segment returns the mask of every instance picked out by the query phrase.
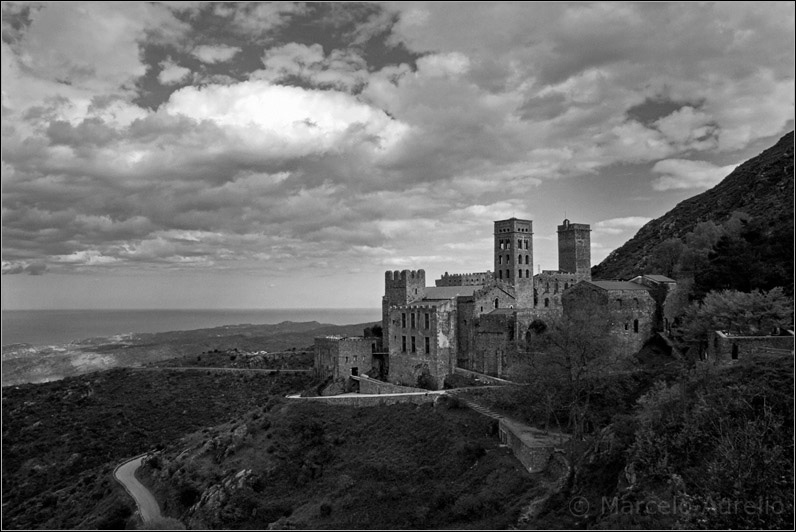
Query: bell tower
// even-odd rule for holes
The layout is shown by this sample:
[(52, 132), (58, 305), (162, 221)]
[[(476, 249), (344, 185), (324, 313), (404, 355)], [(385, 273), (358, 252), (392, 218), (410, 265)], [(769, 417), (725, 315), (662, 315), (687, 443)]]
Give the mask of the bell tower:
[(533, 285), (533, 259), (532, 220), (513, 218), (494, 222), (494, 279), (510, 284), (515, 288), (518, 305), (522, 305), (524, 292), (528, 292), (532, 297)]
[(581, 279), (591, 280), (590, 230), (591, 231), (589, 224), (580, 224), (572, 223), (566, 218), (558, 228), (559, 271), (578, 274)]

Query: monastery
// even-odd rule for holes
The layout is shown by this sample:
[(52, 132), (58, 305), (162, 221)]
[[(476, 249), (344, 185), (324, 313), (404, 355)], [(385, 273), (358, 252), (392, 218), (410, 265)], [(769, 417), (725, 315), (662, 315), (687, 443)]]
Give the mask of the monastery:
[(538, 322), (549, 323), (588, 302), (599, 306), (610, 318), (612, 335), (616, 336), (619, 356), (629, 356), (637, 352), (657, 332), (668, 328), (666, 301), (676, 288), (676, 281), (660, 275), (642, 275), (628, 281), (591, 280), (590, 226), (565, 220), (558, 227), (558, 269), (533, 274), (533, 224), (531, 220), (511, 218), (494, 222), (493, 271), (457, 274), (446, 273), (431, 286), (426, 286), (425, 270), (386, 271), (382, 308), (381, 338), (369, 328), (362, 337), (323, 337), (315, 339), (315, 369), (320, 377), (335, 380), (363, 374), (398, 385), (434, 389), (443, 389), (445, 379), (458, 368), (497, 377), (505, 377), (531, 334), (531, 323)]

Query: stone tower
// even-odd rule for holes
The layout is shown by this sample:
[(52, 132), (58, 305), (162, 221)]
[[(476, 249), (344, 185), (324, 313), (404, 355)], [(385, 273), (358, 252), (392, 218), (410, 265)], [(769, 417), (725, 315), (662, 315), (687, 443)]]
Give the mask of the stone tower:
[(582, 279), (591, 280), (591, 275), (590, 270), (591, 266), (590, 243), (590, 226), (587, 224), (578, 224), (572, 223), (566, 218), (558, 228), (559, 270), (563, 272), (579, 274)]
[(524, 306), (524, 295), (530, 295), (532, 302), (533, 282), (533, 260), (532, 221), (514, 218), (506, 220), (494, 221), (494, 279), (510, 284), (515, 288), (518, 306)]
[(425, 272), (422, 268), (417, 270), (389, 271), (385, 271), (385, 293), (382, 304), (382, 316), (383, 346), (385, 351), (389, 351), (390, 326), (389, 319), (389, 308), (392, 306), (404, 305), (422, 299), (425, 295)]

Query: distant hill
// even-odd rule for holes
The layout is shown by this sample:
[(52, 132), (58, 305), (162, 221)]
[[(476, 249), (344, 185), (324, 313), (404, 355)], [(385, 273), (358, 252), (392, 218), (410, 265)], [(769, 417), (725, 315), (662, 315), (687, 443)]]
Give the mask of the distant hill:
[(274, 352), (292, 349), (312, 349), (315, 336), (338, 335), (349, 336), (362, 335), (365, 327), (371, 326), (376, 322), (350, 325), (325, 324), (313, 322), (287, 322), (259, 325), (247, 324), (192, 330), (155, 333), (137, 333), (104, 338), (90, 338), (58, 346), (36, 346), (21, 344), (3, 346), (2, 361), (2, 386), (47, 382), (81, 374), (118, 367), (134, 367), (163, 360), (215, 350), (265, 351)]
[(627, 279), (643, 273), (654, 273), (646, 271), (649, 259), (657, 246), (669, 238), (682, 238), (701, 222), (711, 221), (720, 224), (728, 220), (735, 211), (744, 212), (757, 221), (766, 221), (763, 225), (774, 231), (789, 224), (792, 229), (794, 221), (794, 132), (790, 132), (779, 140), (777, 144), (739, 166), (720, 183), (710, 190), (683, 201), (667, 213), (643, 226), (634, 237), (613, 252), (599, 264), (592, 268), (592, 277), (596, 279)]

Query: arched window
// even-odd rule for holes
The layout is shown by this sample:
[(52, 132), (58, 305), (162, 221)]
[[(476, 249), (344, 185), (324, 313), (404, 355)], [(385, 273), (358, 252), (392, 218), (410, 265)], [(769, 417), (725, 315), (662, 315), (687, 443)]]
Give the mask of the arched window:
[(549, 307), (549, 299), (547, 298), (545, 298), (544, 302), (544, 306), (547, 307)]
[(639, 331), (639, 324), (638, 319), (635, 319), (633, 323), (634, 329), (634, 333), (638, 333)]
[(494, 308), (497, 309), (499, 308), (499, 300), (497, 297), (494, 301)]
[(616, 302), (617, 302), (617, 306), (620, 308), (622, 308), (622, 299), (617, 299)]
[(499, 265), (502, 264), (502, 256), (499, 255), (498, 258), (498, 263)]
[(503, 279), (503, 277), (502, 270), (500, 270), (498, 271), (499, 279)]
[(529, 271), (528, 269), (524, 270), (526, 271), (526, 277), (529, 278), (530, 278)]
[(504, 240), (500, 239), (499, 242), (499, 249), (502, 250), (504, 249)]
[(518, 277), (521, 278), (522, 278), (522, 272), (521, 268), (518, 272)]
[(637, 309), (639, 306), (639, 300), (636, 298), (633, 299), (634, 303), (634, 305)]
[(506, 279), (510, 279), (511, 277), (510, 272), (511, 271), (507, 269), (506, 272)]
[(556, 280), (554, 286), (554, 293), (558, 293), (559, 289), (559, 282), (560, 281)]

